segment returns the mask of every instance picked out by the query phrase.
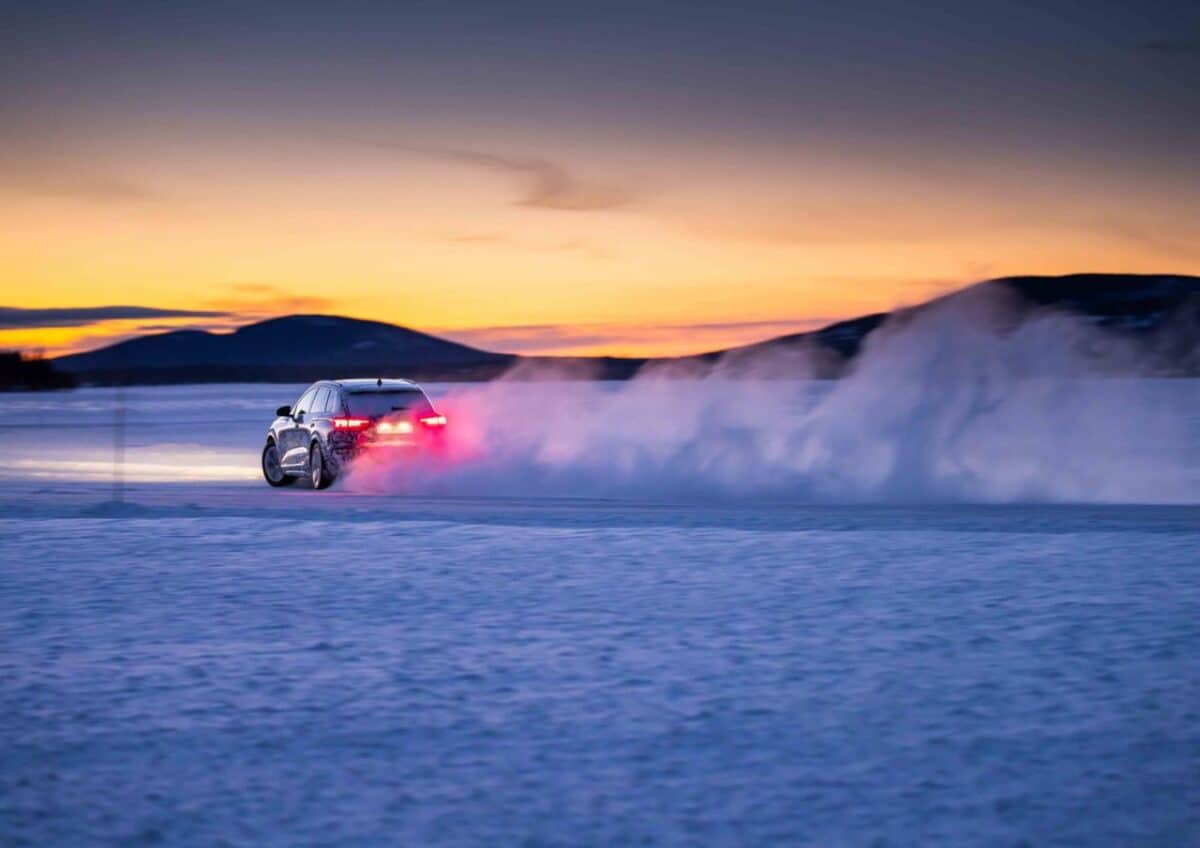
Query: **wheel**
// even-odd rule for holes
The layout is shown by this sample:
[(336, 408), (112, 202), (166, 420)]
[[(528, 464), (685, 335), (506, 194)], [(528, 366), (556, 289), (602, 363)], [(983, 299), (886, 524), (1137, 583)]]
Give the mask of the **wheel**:
[(324, 460), (323, 453), (319, 443), (315, 442), (311, 445), (309, 458), (310, 480), (313, 488), (318, 490), (327, 488), (334, 482), (335, 476)]
[(274, 441), (268, 441), (263, 450), (262, 457), (262, 471), (267, 483), (273, 487), (280, 487), (292, 485), (296, 479), (283, 471), (280, 463), (278, 449)]

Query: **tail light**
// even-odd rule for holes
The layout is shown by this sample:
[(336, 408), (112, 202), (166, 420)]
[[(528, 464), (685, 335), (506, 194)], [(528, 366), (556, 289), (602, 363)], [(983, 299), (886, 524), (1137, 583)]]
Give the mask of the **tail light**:
[(427, 427), (433, 428), (446, 426), (447, 420), (445, 416), (439, 414), (437, 415), (421, 417), (420, 422)]
[(371, 420), (363, 418), (335, 418), (333, 421), (335, 429), (342, 430), (362, 430), (369, 426)]

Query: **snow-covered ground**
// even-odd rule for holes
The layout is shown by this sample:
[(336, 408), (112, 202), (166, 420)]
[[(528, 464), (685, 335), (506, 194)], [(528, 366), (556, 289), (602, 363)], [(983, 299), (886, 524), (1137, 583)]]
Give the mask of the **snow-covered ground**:
[(0, 843), (40, 845), (221, 844), (328, 845), (431, 844), (1192, 845), (1200, 838), (1200, 550), (1199, 384), (1189, 381), (1121, 381), (925, 397), (921, 403), (871, 404), (846, 385), (644, 383), (628, 386), (543, 384), (435, 389), (465, 439), (447, 466), (369, 469), (325, 492), (269, 489), (259, 481), (258, 451), (273, 408), (293, 401), (300, 387), (224, 386), (128, 389), (123, 504), (111, 503), (113, 390), (50, 395), (0, 395), (5, 454), (0, 495)]

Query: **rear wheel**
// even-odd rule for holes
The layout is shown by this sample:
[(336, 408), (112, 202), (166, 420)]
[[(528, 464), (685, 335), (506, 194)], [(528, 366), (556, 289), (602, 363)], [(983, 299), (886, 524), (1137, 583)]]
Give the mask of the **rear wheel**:
[(309, 469), (312, 487), (319, 490), (327, 488), (334, 482), (334, 475), (324, 460), (323, 453), (319, 443), (314, 442), (310, 449)]
[(278, 449), (274, 441), (268, 441), (263, 450), (262, 457), (262, 470), (267, 483), (273, 487), (281, 487), (293, 484), (296, 478), (286, 474), (281, 467)]

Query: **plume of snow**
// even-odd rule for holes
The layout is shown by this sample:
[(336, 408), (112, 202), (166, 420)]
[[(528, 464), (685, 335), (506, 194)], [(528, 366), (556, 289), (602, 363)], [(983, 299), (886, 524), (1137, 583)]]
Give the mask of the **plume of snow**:
[(1033, 310), (993, 287), (976, 287), (915, 310), (901, 311), (869, 337), (847, 376), (837, 381), (813, 379), (828, 371), (828, 352), (812, 347), (739, 354), (713, 364), (685, 361), (647, 370), (629, 382), (580, 382), (576, 373), (558, 375), (552, 365), (524, 366), (489, 384), (445, 387), (436, 403), (450, 418), (448, 453), (418, 460), (367, 459), (351, 471), (345, 484), (354, 491), (448, 495), (610, 497), (626, 499), (781, 499), (798, 501), (905, 502), (915, 501), (1200, 503), (1200, 381), (1112, 376), (1136, 370), (1138, 350), (1077, 317), (1052, 310)]

